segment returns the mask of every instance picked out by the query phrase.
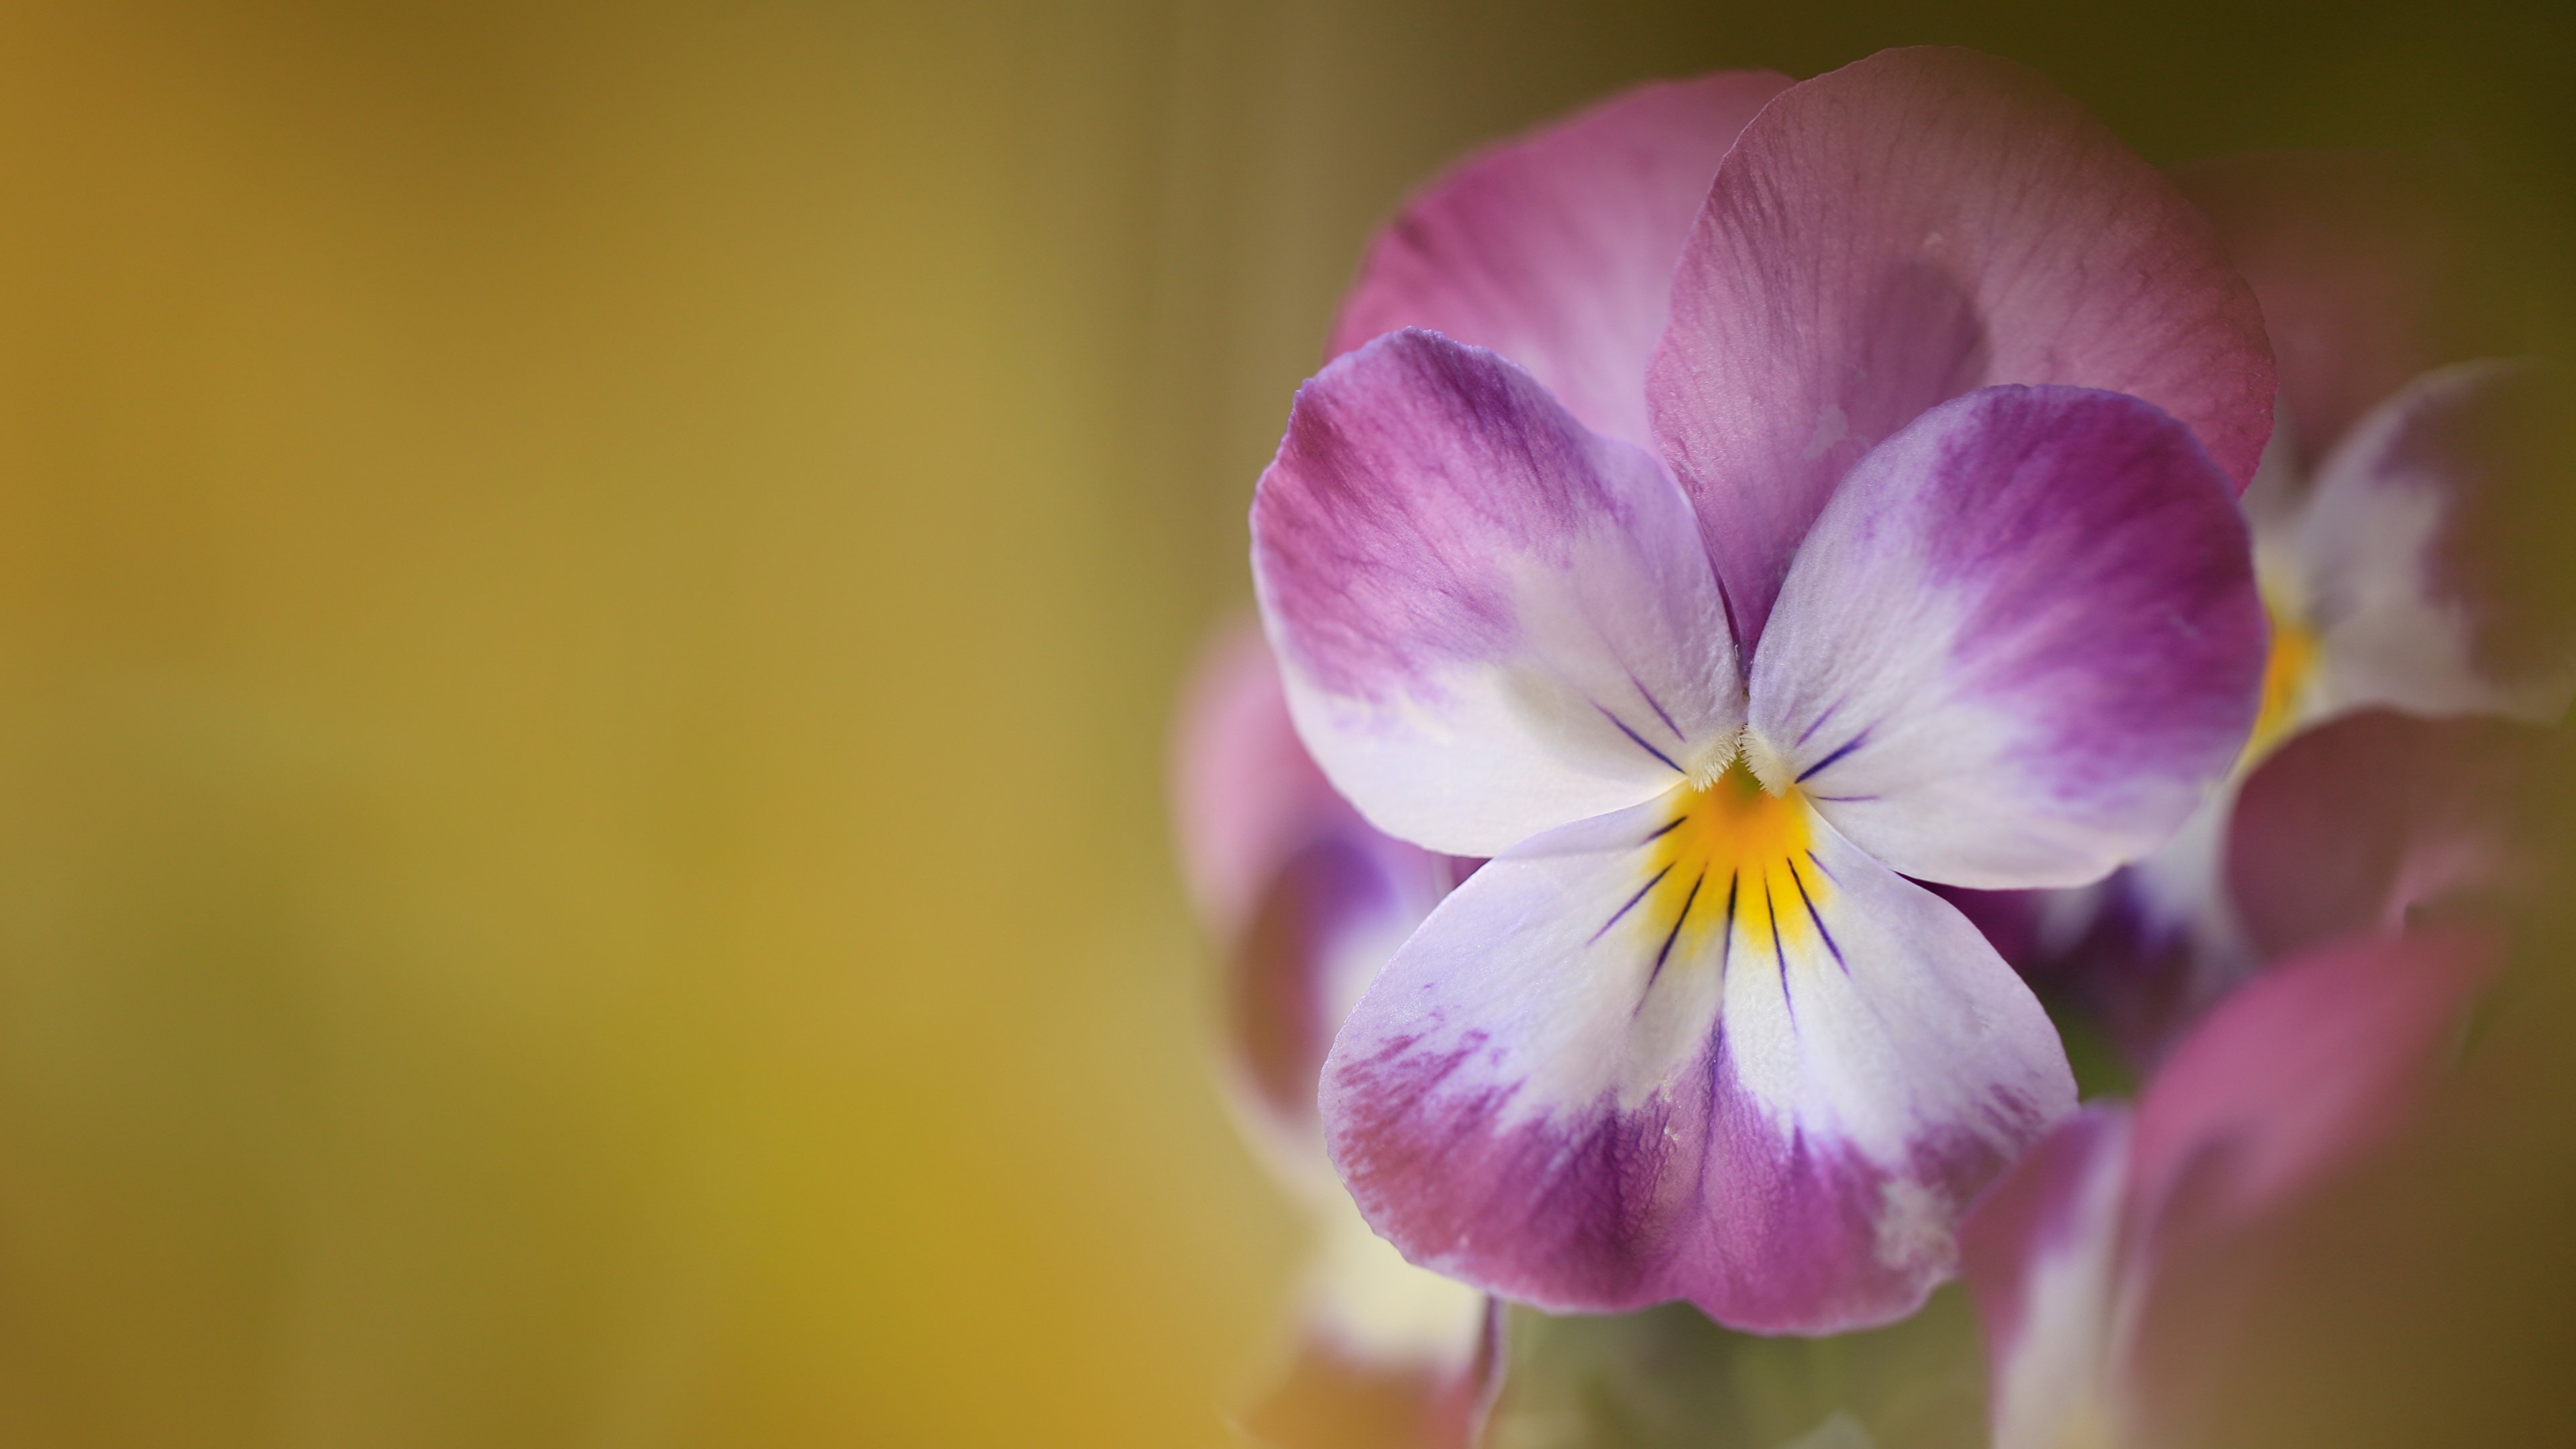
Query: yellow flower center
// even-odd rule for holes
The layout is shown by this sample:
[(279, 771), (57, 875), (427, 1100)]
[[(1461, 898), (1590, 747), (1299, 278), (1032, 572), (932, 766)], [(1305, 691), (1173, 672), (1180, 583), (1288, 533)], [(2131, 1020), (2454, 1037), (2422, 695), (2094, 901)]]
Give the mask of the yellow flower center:
[(1658, 946), (1658, 968), (1675, 955), (1700, 951), (1721, 940), (1731, 925), (1740, 928), (1747, 944), (1768, 953), (1825, 941), (1819, 917), (1832, 884), (1812, 854), (1814, 835), (1808, 805), (1794, 786), (1775, 796), (1768, 792), (1740, 757), (1705, 785), (1681, 785), (1668, 798), (1675, 812), (1654, 842), (1638, 913)]

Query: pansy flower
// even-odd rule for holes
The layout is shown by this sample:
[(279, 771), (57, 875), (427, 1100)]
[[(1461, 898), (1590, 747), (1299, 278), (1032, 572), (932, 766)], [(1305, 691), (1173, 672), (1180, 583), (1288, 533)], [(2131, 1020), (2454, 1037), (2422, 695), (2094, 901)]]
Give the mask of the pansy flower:
[[(2178, 182), (2204, 208), (2259, 297), (2279, 360), (2281, 425), (2245, 498), (2271, 630), (2262, 712), (2236, 779), (2301, 730), (2349, 711), (2379, 707), (2438, 717), (2483, 715), (2547, 725), (2561, 719), (2576, 694), (2576, 586), (2565, 567), (2576, 518), (2564, 505), (2576, 431), (2576, 395), (2562, 369), (2533, 360), (2472, 357), (2510, 338), (2457, 298), (2467, 264), (2450, 220), (2467, 208), (2443, 173), (2374, 154), (2273, 153), (2210, 162), (2179, 173)], [(2044, 903), (2036, 966), (2071, 980), (2121, 1021), (2139, 1054), (2261, 959), (2221, 888), (2232, 784), (2159, 850), (2084, 899)]]
[[(1670, 270), (1668, 311), (1649, 359), (1612, 358), (1582, 377), (1641, 377), (1643, 408), (1572, 410), (1523, 360), (1414, 327), (1343, 355), (1303, 388), (1253, 509), (1255, 585), (1299, 733), (1330, 780), (1382, 831), (1442, 853), (1491, 857), (1394, 956), (1339, 1032), (1321, 1099), (1332, 1157), (1368, 1220), (1415, 1261), (1541, 1307), (1608, 1311), (1681, 1297), (1737, 1327), (1822, 1333), (1903, 1315), (1952, 1269), (1960, 1205), (2074, 1102), (2063, 1051), (2030, 994), (1960, 914), (1906, 877), (1993, 888), (2077, 884), (2155, 846), (2236, 756), (2254, 712), (2264, 633), (2234, 491), (2258, 458), (2274, 389), (2257, 310), (2196, 211), (2073, 104), (2023, 69), (1960, 51), (1893, 51), (1774, 95), (1724, 154)], [(1620, 338), (1668, 239), (1596, 228), (1557, 308)], [(1518, 227), (1555, 227), (1570, 181), (1508, 194), (1470, 229), (1416, 226), (1437, 193), (1392, 228), (1423, 246), (1500, 249)], [(1568, 160), (1643, 186), (1681, 184), (1605, 145)]]
[(1292, 731), (1275, 666), (1256, 631), (1236, 627), (1210, 647), (1187, 693), (1174, 739), (1175, 835), (1194, 907), (1222, 954), (1218, 1066), (1236, 1119), (1262, 1161), (1308, 1213), (1313, 1244), (1296, 1305), (1296, 1336), (1288, 1361), (1246, 1413), (1246, 1428), (1279, 1449), (1437, 1449), (1465, 1444), (1488, 1350), (1489, 1314), (1484, 1294), (1409, 1264), (1365, 1226), (1326, 1159), (1315, 1101), (1318, 1074), (1333, 1033), (1372, 975), (1448, 890), (1464, 865), (1388, 838), (1366, 825), (1317, 773)]
[(1995, 1449), (2138, 1449), (2196, 1441), (2195, 1419), (2240, 1348), (2232, 1330), (2264, 1283), (2266, 1234), (2407, 1126), (2470, 998), (2497, 956), (2493, 937), (2454, 929), (2401, 937), (2363, 935), (2309, 950), (2242, 987), (2195, 1024), (2158, 1069), (2136, 1107), (2088, 1106), (2033, 1150), (1982, 1199), (1962, 1231), (1967, 1277), (1987, 1333)]

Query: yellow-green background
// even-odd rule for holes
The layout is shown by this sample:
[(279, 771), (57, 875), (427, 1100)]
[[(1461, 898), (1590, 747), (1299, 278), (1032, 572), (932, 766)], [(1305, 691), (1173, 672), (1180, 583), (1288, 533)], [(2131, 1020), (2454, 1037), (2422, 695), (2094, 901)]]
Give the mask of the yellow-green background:
[(1196, 639), (1242, 596), (1240, 510), (1368, 224), (1443, 157), (1627, 80), (1733, 63), (1815, 72), (1898, 40), (1963, 39), (2040, 63), (2159, 161), (2276, 143), (2423, 143), (2474, 160), (2529, 199), (2537, 237), (2566, 222), (2576, 137), (2563, 6), (1842, 7), (1425, 3), (755, 4), (0, 6), (0, 1444), (40, 1446), (1207, 1446), (1264, 1340), (1296, 1239), (1204, 1086), (1204, 973), (1161, 831), (1160, 752), (1172, 688)]

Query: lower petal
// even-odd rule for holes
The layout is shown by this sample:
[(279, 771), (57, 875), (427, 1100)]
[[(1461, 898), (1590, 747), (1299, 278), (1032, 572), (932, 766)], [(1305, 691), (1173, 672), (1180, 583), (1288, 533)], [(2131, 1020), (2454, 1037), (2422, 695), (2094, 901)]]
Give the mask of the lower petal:
[(2073, 1103), (2073, 1083), (2054, 1033), (2026, 988), (1957, 911), (1852, 848), (1795, 796), (1772, 800), (1774, 835), (1709, 836), (1683, 789), (1658, 802), (1554, 832), (1492, 862), (1451, 896), (1382, 973), (1344, 1028), (1326, 1065), (1322, 1101), (1333, 1159), (1370, 1222), (1415, 1261), (1517, 1300), (1562, 1310), (1613, 1311), (1684, 1297), (1721, 1322), (1758, 1331), (1833, 1332), (1902, 1317), (1955, 1267), (1952, 1228), (1965, 1201)]

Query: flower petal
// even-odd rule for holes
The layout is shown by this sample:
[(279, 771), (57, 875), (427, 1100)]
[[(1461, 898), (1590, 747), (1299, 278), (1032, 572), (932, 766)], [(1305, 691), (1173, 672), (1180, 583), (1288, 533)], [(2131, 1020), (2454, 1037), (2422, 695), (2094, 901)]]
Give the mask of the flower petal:
[(2177, 1045), (2140, 1100), (2132, 1158), (2132, 1215), (2150, 1231), (2149, 1250), (2167, 1253), (2273, 1209), (2399, 1128), (2473, 993), (2488, 978), (2500, 955), (2495, 940), (2480, 933), (2452, 930), (2392, 938), (2357, 937), (2319, 948), (2261, 974), (2235, 992)]
[(2467, 1007), (2501, 955), (2493, 937), (2449, 931), (2339, 942), (2264, 972), (2226, 999), (2175, 1049), (2140, 1100), (2131, 1150), (2127, 1276), (2134, 1285), (2125, 1313), (2122, 1367), (2148, 1443), (2201, 1442), (2213, 1391), (2239, 1364), (2239, 1331), (2266, 1290), (2275, 1234), (2305, 1200), (2391, 1143), (2413, 1119)]
[(2240, 487), (2252, 475), (2272, 423), (2274, 380), (2260, 309), (2205, 221), (2166, 180), (2043, 78), (2011, 63), (1957, 49), (1887, 51), (1786, 90), (1747, 127), (1723, 164), (1675, 276), (1672, 320), (1650, 365), (1649, 406), (1668, 461), (1691, 493), (1746, 644), (1758, 638), (1799, 540), (1856, 459), (1932, 404), (1993, 383), (2061, 383), (2129, 392), (2158, 405), (2194, 429), (2222, 472)]
[(2296, 546), (2305, 571), (2306, 606), (2323, 652), (2329, 708), (2385, 704), (2422, 713), (2492, 712), (2553, 724), (2576, 698), (2576, 576), (2565, 564), (2576, 543), (2566, 484), (2576, 473), (2576, 392), (2563, 369), (2537, 362), (2479, 362), (2427, 374), (2370, 413), (2322, 468)]
[(2265, 633), (2242, 520), (2218, 473), (2182, 426), (2137, 398), (2071, 388), (1993, 387), (1936, 407), (1860, 461), (1803, 544), (1752, 667), (1750, 734), (1837, 828), (1898, 872), (1980, 889), (2081, 884), (2158, 845), (2227, 771), (2254, 717)]
[(1227, 960), (1223, 1069), (1244, 1116), (1244, 1125), (1280, 1179), (1313, 1199), (1342, 1196), (1325, 1158), (1315, 1104), (1318, 1077), (1334, 1034), (1375, 975), (1446, 893), (1447, 862), (1374, 832), (1353, 817), (1345, 829), (1320, 834), (1281, 866)]
[(2558, 740), (2557, 732), (2490, 718), (2427, 720), (2380, 709), (2339, 717), (2292, 740), (2248, 778), (2239, 795), (2226, 846), (2227, 881), (2238, 915), (2265, 956), (2279, 957), (2343, 936), (2401, 931), (2416, 912), (2445, 909), (2551, 879), (2539, 845), (2518, 828), (2517, 805)]
[(2365, 152), (2267, 152), (2197, 163), (2174, 172), (2175, 184), (2208, 218), (2260, 302), (2279, 372), (2281, 401), (2295, 446), (2309, 464), (2325, 455), (2363, 413), (2425, 370), (2445, 361), (2497, 350), (2454, 302), (2465, 260), (2454, 228), (2466, 208), (2458, 178), (2417, 157)]
[(1318, 1214), (1318, 1236), (1301, 1295), (1301, 1316), (1311, 1337), (1330, 1343), (1342, 1359), (1391, 1367), (1413, 1365), (1432, 1370), (1445, 1381), (1461, 1378), (1472, 1372), (1488, 1326), (1490, 1300), (1476, 1289), (1411, 1264), (1367, 1225), (1346, 1193), (1336, 1190), (1328, 1209)]
[(2131, 1122), (2126, 1109), (2095, 1107), (2068, 1119), (2012, 1167), (1979, 1201), (1960, 1231), (1963, 1266), (1985, 1332), (1991, 1380), (1989, 1407), (1995, 1449), (2066, 1449), (2069, 1445), (2121, 1443), (2109, 1429), (2119, 1413), (2113, 1356), (2118, 1304), (2121, 1235)]
[(1415, 1261), (1522, 1302), (1600, 1312), (1685, 1297), (1722, 1322), (1759, 1331), (1834, 1332), (1907, 1314), (1953, 1267), (1951, 1229), (1961, 1205), (2073, 1103), (2073, 1084), (2053, 1030), (2027, 990), (1958, 912), (1864, 856), (1793, 799), (1805, 837), (1770, 855), (1677, 852), (1674, 798), (1556, 831), (1490, 863), (1451, 896), (1381, 974), (1338, 1037), (1324, 1074), (1323, 1107), (1335, 1162), (1370, 1222)]
[(1474, 1422), (1497, 1367), (1498, 1309), (1482, 1293), (1408, 1264), (1368, 1228), (1337, 1188), (1338, 1205), (1327, 1219), (1301, 1291), (1298, 1339), (1292, 1361), (1245, 1418), (1258, 1443), (1284, 1449), (1468, 1449)]
[(1335, 357), (1387, 332), (1415, 326), (1498, 352), (1531, 372), (1585, 427), (1651, 449), (1645, 405), (1646, 362), (1668, 314), (1673, 266), (1720, 163), (1742, 126), (1790, 80), (1773, 72), (1732, 72), (1640, 87), (1522, 139), (1488, 149), (1464, 162), (1411, 201), (1375, 238), (1335, 326), (1330, 352)]
[(1297, 740), (1275, 663), (1257, 630), (1247, 624), (1225, 632), (1210, 646), (1185, 697), (1174, 749), (1175, 835), (1194, 901), (1225, 962), (1220, 1068), (1245, 1133), (1283, 1182), (1310, 1197), (1344, 1198), (1324, 1156), (1314, 1099), (1318, 1073), (1334, 1032), (1377, 970), (1455, 882), (1455, 864), (1374, 831), (1333, 791)]
[(1740, 675), (1717, 587), (1679, 490), (1641, 450), (1586, 432), (1524, 373), (1492, 353), (1411, 330), (1386, 336), (1332, 364), (1300, 391), (1287, 436), (1258, 490), (1252, 516), (1255, 584), (1300, 734), (1327, 775), (1380, 829), (1439, 851), (1489, 856), (1542, 830), (1645, 801), (1676, 782), (1689, 760), (1728, 743), (1742, 720)]
[(1174, 732), (1170, 789), (1174, 834), (1185, 881), (1202, 921), (1221, 942), (1234, 938), (1282, 862), (1321, 832), (1355, 817), (1314, 765), (1296, 737), (1275, 663), (1256, 626), (1248, 621), (1225, 630), (1208, 645), (1185, 691)]

